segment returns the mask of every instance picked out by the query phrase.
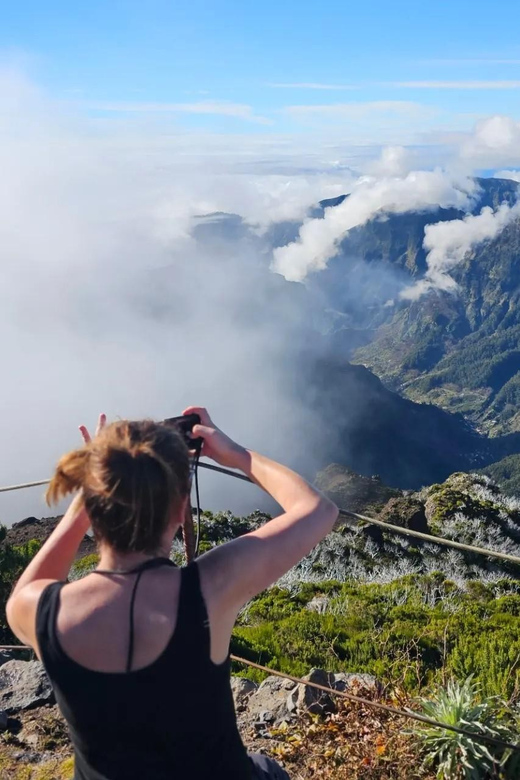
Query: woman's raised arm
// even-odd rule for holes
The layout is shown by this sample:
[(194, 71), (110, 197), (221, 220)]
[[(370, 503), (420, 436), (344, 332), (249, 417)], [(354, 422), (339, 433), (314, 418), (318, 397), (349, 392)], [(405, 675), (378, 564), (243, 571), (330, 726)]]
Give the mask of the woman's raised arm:
[(200, 559), (201, 570), (206, 570), (211, 580), (212, 590), (225, 610), (238, 611), (249, 599), (273, 583), (313, 549), (316, 544), (331, 531), (338, 516), (337, 507), (296, 473), (282, 465), (236, 444), (214, 426), (206, 410), (198, 407), (190, 407), (186, 412), (200, 414), (202, 424), (194, 427), (192, 435), (204, 438), (203, 453), (223, 465), (240, 470), (276, 500), (285, 512), (258, 529), (233, 541), (215, 548)]
[[(13, 633), (22, 641), (35, 647), (35, 617), (39, 598), (44, 588), (52, 582), (66, 580), (80, 545), (90, 526), (90, 522), (79, 493), (73, 500), (67, 511), (45, 543), (28, 565), (20, 577), (7, 603), (6, 610), (7, 619)], [(80, 432), (86, 444), (90, 441), (90, 435), (84, 425), (80, 427)], [(96, 434), (104, 427), (106, 419), (103, 413), (99, 418)]]

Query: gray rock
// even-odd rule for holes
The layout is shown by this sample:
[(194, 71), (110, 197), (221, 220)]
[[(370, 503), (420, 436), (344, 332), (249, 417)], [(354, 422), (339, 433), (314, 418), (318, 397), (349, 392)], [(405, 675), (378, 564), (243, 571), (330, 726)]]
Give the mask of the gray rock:
[(39, 764), (42, 760), (42, 754), (38, 752), (15, 751), (12, 757), (17, 761), (21, 763), (32, 764)]
[[(299, 713), (308, 712), (316, 714), (325, 714), (335, 711), (335, 705), (330, 695), (325, 692), (307, 685), (299, 684), (293, 694), (293, 699), (295, 708)], [(334, 675), (314, 667), (309, 674), (301, 679), (327, 687), (334, 687)]]
[[(372, 675), (368, 674), (348, 673), (331, 673), (315, 668), (306, 676), (301, 679), (340, 691), (354, 691), (365, 689), (380, 693), (382, 689), (380, 682)], [(308, 712), (316, 714), (326, 714), (334, 712), (336, 708), (336, 699), (325, 692), (307, 685), (300, 684), (288, 694), (287, 706), (290, 713), (299, 713)]]
[(54, 696), (51, 685), (40, 661), (24, 661), (10, 660), (0, 668), (0, 709), (10, 714), (23, 710), (31, 709), (46, 704), (54, 702)]
[(352, 689), (368, 689), (379, 694), (382, 690), (382, 685), (373, 675), (362, 673), (337, 673), (331, 675), (331, 687), (339, 691), (348, 691)]
[[(246, 684), (250, 682), (236, 677), (232, 685), (237, 690), (236, 697), (242, 703), (236, 707), (242, 714), (242, 722), (254, 726), (257, 731), (264, 732), (294, 718), (298, 715), (307, 712), (318, 714), (327, 714), (335, 711), (336, 697), (306, 684), (296, 684), (273, 675), (264, 680), (258, 688), (253, 689), (254, 684)], [(309, 683), (313, 683), (341, 691), (350, 690), (354, 692), (365, 689), (380, 692), (381, 686), (374, 676), (366, 674), (346, 673), (333, 673), (318, 669), (312, 669), (310, 673), (302, 679)]]
[(231, 676), (231, 687), (236, 709), (240, 711), (244, 709), (251, 695), (258, 689), (258, 685), (254, 682), (245, 678)]
[(290, 719), (292, 715), (287, 705), (288, 693), (295, 688), (295, 684), (291, 681), (282, 679), (275, 676), (270, 676), (264, 680), (255, 692), (251, 694), (247, 702), (246, 709), (249, 716), (257, 723), (263, 725), (268, 724), (277, 725), (282, 722)]
[(0, 732), (5, 731), (8, 727), (8, 716), (6, 712), (2, 710), (0, 710)]

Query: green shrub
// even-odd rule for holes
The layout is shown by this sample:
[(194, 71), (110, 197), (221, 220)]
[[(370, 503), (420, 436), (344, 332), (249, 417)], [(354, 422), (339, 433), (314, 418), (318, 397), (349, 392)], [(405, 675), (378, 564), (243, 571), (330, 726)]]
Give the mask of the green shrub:
[(69, 573), (69, 580), (76, 580), (85, 576), (94, 570), (97, 566), (99, 562), (99, 555), (94, 553), (86, 556), (74, 562)]
[[(428, 575), (409, 575), (386, 585), (336, 582), (307, 585), (295, 592), (276, 587), (257, 597), (244, 612), (234, 634), (234, 646), (241, 645), (241, 651), (233, 650), (236, 654), (297, 676), (314, 665), (332, 671), (364, 672), (374, 674), (386, 684), (399, 684), (413, 694), (451, 674), (463, 680), (472, 674), (484, 694), (513, 700), (520, 695), (520, 623), (516, 614), (520, 608), (520, 594), (511, 592), (496, 598), (495, 591), (503, 592), (503, 588), (472, 582), (467, 591), (461, 591), (438, 572)], [(307, 603), (317, 594), (327, 593), (329, 599), (325, 613), (310, 611)], [(259, 680), (259, 673), (240, 670), (247, 675)]]
[(416, 727), (415, 732), (421, 741), (426, 766), (436, 768), (438, 780), (488, 780), (495, 778), (504, 780), (517, 778), (519, 767), (517, 756), (506, 749), (478, 739), (480, 735), (515, 743), (517, 736), (514, 715), (501, 708), (499, 702), (479, 702), (479, 691), (472, 679), (468, 678), (462, 683), (450, 680), (446, 687), (441, 687), (429, 698), (420, 699), (420, 714), (437, 721), (473, 732), (474, 737), (434, 726)]
[(0, 644), (12, 644), (17, 642), (8, 625), (5, 613), (5, 606), (15, 583), (27, 565), (41, 547), (40, 541), (32, 540), (21, 546), (16, 546), (5, 543), (6, 531), (5, 526), (0, 526)]

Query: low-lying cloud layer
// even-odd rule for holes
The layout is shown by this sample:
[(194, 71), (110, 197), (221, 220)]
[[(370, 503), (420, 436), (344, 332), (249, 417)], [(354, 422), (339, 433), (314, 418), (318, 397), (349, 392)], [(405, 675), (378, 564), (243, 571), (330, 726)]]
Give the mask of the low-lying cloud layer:
[[(306, 336), (301, 304), (277, 306), (260, 241), (248, 240), (208, 244), (193, 235), (196, 215), (219, 211), (239, 211), (262, 230), (276, 218), (301, 218), (318, 192), (330, 196), (343, 190), (330, 176), (312, 173), (306, 177), (230, 175), (195, 163), (184, 169), (184, 160), (148, 159), (146, 147), (131, 156), (123, 138), (108, 137), (80, 117), (67, 114), (17, 74), (4, 74), (0, 82), (0, 323), (3, 367), (0, 389), (2, 428), (0, 469), (2, 485), (47, 477), (61, 452), (80, 443), (77, 424), (94, 422), (100, 410), (112, 417), (172, 416), (190, 404), (207, 404), (219, 424), (248, 445), (289, 460), (304, 450), (304, 440), (312, 428), (292, 386), (291, 366)], [(260, 499), (253, 489), (203, 475), (203, 501), (224, 507), (253, 507)], [(1, 496), (0, 521), (9, 522), (29, 513), (44, 513), (40, 490)]]
[[(479, 125), (474, 136), (459, 139), (450, 170), (416, 170), (430, 153), (397, 145), (386, 149), (345, 149), (338, 137), (316, 140), (280, 136), (222, 137), (168, 133), (156, 127), (91, 119), (49, 98), (19, 73), (0, 69), (0, 327), (2, 352), (0, 473), (4, 484), (47, 477), (61, 452), (79, 443), (77, 424), (93, 422), (100, 410), (112, 417), (172, 416), (191, 403), (206, 403), (220, 425), (248, 445), (312, 470), (322, 435), (299, 394), (297, 366), (303, 352), (313, 349), (312, 314), (304, 286), (287, 283), (324, 269), (348, 230), (380, 215), (447, 206), (469, 209), (477, 190), (469, 174), (475, 159), (487, 161), (494, 153), (502, 166), (515, 167), (516, 123), (503, 117)], [(446, 234), (440, 225), (430, 225), (425, 236), (430, 271), (426, 283), (448, 285), (446, 274), (464, 251), (508, 222), (513, 208), (452, 223)], [(250, 488), (203, 475), (203, 503), (216, 507), (253, 508), (261, 497)], [(0, 523), (45, 512), (40, 490), (0, 495)], [(319, 219), (308, 216), (317, 201), (347, 193), (350, 197)], [(370, 288), (370, 274), (359, 271), (365, 291)], [(222, 213), (241, 215), (233, 221), (218, 215)], [(275, 229), (277, 249), (270, 244)]]
[(403, 177), (363, 178), (355, 185), (347, 199), (336, 208), (327, 210), (323, 219), (308, 219), (301, 227), (297, 241), (275, 250), (274, 255), (273, 269), (290, 281), (302, 282), (309, 273), (323, 270), (338, 250), (341, 239), (353, 228), (364, 224), (378, 214), (400, 213), (412, 210), (425, 210), (451, 206), (466, 209), (476, 191), (475, 181), (466, 177), (456, 181), (441, 171), (414, 171)]

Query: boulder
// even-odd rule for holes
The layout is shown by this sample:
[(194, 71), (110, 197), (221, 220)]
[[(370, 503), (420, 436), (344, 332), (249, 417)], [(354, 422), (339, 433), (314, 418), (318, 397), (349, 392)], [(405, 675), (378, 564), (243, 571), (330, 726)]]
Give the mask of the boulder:
[(258, 689), (258, 685), (254, 682), (246, 678), (231, 676), (231, 688), (235, 704), (236, 711), (243, 711), (251, 695)]
[(8, 727), (8, 716), (6, 712), (2, 710), (0, 710), (0, 732), (5, 731)]
[[(373, 675), (360, 673), (331, 673), (315, 668), (306, 676), (302, 678), (306, 681), (328, 687), (338, 691), (345, 691), (355, 693), (364, 689), (380, 694), (382, 687), (380, 683)], [(306, 712), (317, 714), (327, 714), (335, 711), (335, 704), (338, 699), (325, 692), (307, 685), (300, 684), (290, 693), (289, 710), (299, 714)]]
[(413, 530), (425, 533), (429, 532), (424, 503), (414, 498), (408, 497), (391, 498), (380, 512), (379, 519), (388, 523)]
[[(244, 721), (260, 730), (267, 730), (306, 712), (323, 715), (334, 712), (337, 698), (308, 684), (296, 684), (273, 675), (265, 679), (258, 688), (253, 689), (254, 684), (240, 678), (233, 678), (232, 687), (240, 688), (240, 692), (234, 701), (240, 700), (237, 711), (242, 712)], [(313, 683), (337, 690), (363, 694), (367, 689), (378, 694), (381, 692), (381, 685), (373, 675), (353, 673), (334, 673), (315, 668), (302, 679), (307, 683)]]
[(24, 710), (28, 710), (42, 705), (54, 702), (54, 696), (51, 685), (40, 661), (24, 661), (12, 660), (0, 666), (0, 709), (8, 714), (12, 714)]
[(382, 685), (373, 675), (364, 673), (337, 673), (331, 675), (332, 678), (331, 685), (335, 690), (356, 693), (358, 689), (363, 689), (372, 691), (378, 694), (382, 693)]
[(292, 681), (283, 679), (273, 675), (266, 678), (257, 689), (249, 698), (247, 704), (247, 713), (254, 721), (256, 726), (274, 726), (291, 719), (292, 713), (288, 706), (288, 695), (296, 686)]
[[(335, 706), (331, 696), (325, 692), (307, 685), (299, 684), (292, 693), (291, 698), (291, 705), (298, 713), (309, 712), (315, 714), (326, 714), (334, 711)], [(334, 675), (320, 669), (314, 668), (302, 679), (306, 681), (328, 687), (334, 687)]]

